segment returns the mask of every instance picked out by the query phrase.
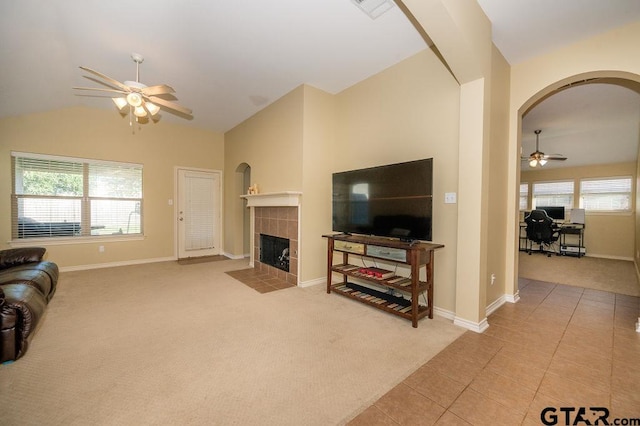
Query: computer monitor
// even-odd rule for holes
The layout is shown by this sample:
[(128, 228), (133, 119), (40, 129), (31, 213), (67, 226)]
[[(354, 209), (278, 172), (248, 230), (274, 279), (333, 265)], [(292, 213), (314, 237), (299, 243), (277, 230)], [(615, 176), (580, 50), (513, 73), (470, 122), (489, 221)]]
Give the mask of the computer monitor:
[(564, 206), (543, 206), (545, 207), (540, 206), (540, 207), (536, 206), (535, 210), (542, 210), (546, 211), (547, 215), (554, 220), (563, 221), (565, 220), (565, 210)]

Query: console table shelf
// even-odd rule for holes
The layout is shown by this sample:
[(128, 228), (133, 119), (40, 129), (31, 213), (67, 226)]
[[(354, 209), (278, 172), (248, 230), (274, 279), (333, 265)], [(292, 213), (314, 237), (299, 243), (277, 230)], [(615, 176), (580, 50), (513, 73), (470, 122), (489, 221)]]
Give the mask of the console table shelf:
[[(327, 269), (327, 293), (334, 292), (412, 321), (413, 328), (417, 327), (418, 320), (427, 316), (433, 319), (433, 291), (434, 251), (444, 245), (420, 242), (403, 242), (398, 240), (376, 237), (337, 234), (322, 236), (328, 240), (327, 253), (328, 258)], [(390, 271), (384, 276), (375, 277), (361, 271), (359, 267), (349, 262), (350, 255), (393, 262), (410, 266), (410, 277), (404, 277)], [(386, 293), (349, 281), (349, 277), (361, 282), (374, 284), (383, 288), (398, 290), (410, 298), (406, 299)], [(342, 252), (342, 263), (333, 265), (334, 252)], [(334, 272), (342, 275), (343, 281), (334, 283), (332, 277)], [(422, 293), (426, 294), (426, 305), (420, 305), (418, 298)], [(421, 267), (426, 269), (426, 281), (419, 280)]]
[[(410, 303), (402, 304), (386, 300), (369, 294), (365, 291), (354, 290), (342, 283), (332, 284), (331, 290), (336, 293), (375, 307), (385, 311), (412, 321), (412, 306)], [(429, 309), (427, 306), (418, 304), (418, 320), (423, 318), (429, 315)]]
[[(335, 272), (339, 273), (369, 282), (394, 288), (401, 291), (410, 292), (412, 281), (410, 278), (396, 275), (386, 278), (374, 278), (362, 273), (358, 272), (359, 267), (354, 265), (346, 264), (341, 264), (339, 265), (334, 265), (332, 269)], [(424, 281), (418, 281), (418, 290), (420, 294), (428, 290), (428, 284)], [(351, 268), (355, 268), (353, 273), (350, 270)]]

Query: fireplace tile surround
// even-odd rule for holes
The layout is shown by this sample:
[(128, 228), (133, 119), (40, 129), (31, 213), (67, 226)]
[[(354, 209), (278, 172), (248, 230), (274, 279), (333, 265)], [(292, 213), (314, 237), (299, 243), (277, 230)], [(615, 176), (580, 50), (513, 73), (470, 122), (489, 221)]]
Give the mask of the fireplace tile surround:
[[(285, 281), (290, 284), (297, 285), (298, 257), (298, 206), (271, 206), (269, 207), (254, 207), (255, 211), (254, 218), (254, 245), (253, 250), (254, 268), (261, 272), (265, 272), (272, 276), (276, 277)], [(290, 259), (289, 272), (286, 272), (272, 266), (260, 262), (260, 234), (264, 234), (282, 238), (289, 239), (289, 247)]]

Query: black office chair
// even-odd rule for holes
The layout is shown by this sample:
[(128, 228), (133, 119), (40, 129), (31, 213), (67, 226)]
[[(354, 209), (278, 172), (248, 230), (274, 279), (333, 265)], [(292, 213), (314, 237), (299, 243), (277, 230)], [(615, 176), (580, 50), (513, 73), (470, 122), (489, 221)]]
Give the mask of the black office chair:
[(527, 237), (529, 242), (528, 247), (528, 254), (531, 255), (533, 251), (532, 249), (533, 243), (539, 244), (539, 252), (545, 254), (550, 257), (552, 252), (558, 254), (558, 250), (553, 250), (554, 245), (556, 245), (560, 234), (559, 227), (555, 225), (553, 219), (550, 218), (544, 210), (532, 210), (530, 214), (525, 218)]

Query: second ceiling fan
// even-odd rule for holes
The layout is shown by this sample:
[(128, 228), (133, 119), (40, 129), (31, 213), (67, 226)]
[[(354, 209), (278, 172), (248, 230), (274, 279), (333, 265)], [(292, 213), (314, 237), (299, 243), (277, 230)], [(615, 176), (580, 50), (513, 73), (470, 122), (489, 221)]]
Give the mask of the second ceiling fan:
[(540, 166), (540, 167), (544, 166), (547, 162), (551, 160), (556, 161), (564, 161), (568, 158), (561, 154), (545, 154), (539, 150), (539, 135), (541, 132), (541, 130), (535, 130), (534, 132), (536, 135), (536, 150), (527, 157), (522, 157), (522, 161), (528, 161), (530, 167), (534, 168)]

